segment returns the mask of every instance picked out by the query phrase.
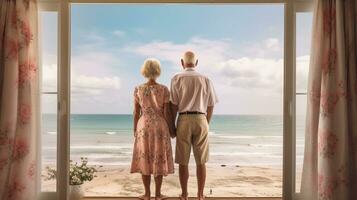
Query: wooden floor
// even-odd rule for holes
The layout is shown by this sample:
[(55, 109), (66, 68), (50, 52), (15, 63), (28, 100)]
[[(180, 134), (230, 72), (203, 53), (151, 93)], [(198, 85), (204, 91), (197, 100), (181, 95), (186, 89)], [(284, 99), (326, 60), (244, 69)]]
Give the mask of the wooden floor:
[[(258, 197), (260, 198), (254, 197), (208, 197), (205, 199), (210, 200), (281, 200), (281, 198), (263, 197)], [(139, 198), (131, 197), (87, 197), (81, 200), (135, 200)], [(172, 198), (168, 198), (167, 200), (178, 200), (178, 198), (170, 197)], [(189, 198), (189, 200), (194, 200), (197, 198)], [(151, 199), (154, 200), (154, 198)]]

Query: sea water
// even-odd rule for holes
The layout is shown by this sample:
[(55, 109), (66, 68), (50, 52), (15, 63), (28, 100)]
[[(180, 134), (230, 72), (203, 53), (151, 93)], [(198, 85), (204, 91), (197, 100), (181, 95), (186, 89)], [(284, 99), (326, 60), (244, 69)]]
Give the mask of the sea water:
[[(257, 166), (282, 167), (283, 137), (283, 120), (282, 116), (274, 115), (215, 115), (212, 120), (210, 127), (209, 137), (210, 165), (226, 165)], [(105, 166), (110, 165), (129, 165), (131, 161), (132, 150), (134, 138), (133, 133), (133, 115), (119, 114), (72, 114), (70, 118), (70, 147), (71, 159), (76, 161), (83, 157), (88, 157), (90, 164), (101, 165)], [(42, 160), (45, 165), (54, 164), (56, 157), (57, 119), (55, 114), (44, 114), (42, 118)], [(296, 144), (297, 156), (297, 165), (300, 165), (302, 161), (304, 141), (304, 117), (298, 115), (297, 120), (297, 132)], [(172, 141), (173, 153), (175, 146), (175, 138)]]

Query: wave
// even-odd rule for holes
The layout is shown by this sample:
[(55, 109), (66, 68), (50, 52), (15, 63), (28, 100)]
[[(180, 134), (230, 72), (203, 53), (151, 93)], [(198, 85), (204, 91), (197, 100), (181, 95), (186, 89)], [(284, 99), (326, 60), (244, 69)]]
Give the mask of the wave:
[[(283, 147), (283, 144), (249, 144), (249, 146), (260, 147)], [(296, 147), (304, 147), (304, 145), (296, 145)]]
[(281, 139), (284, 137), (282, 136), (272, 136), (256, 135), (252, 136), (240, 135), (223, 135), (215, 134), (212, 136), (220, 137), (218, 138), (233, 139), (249, 139), (266, 138), (272, 138)]
[(52, 135), (56, 135), (58, 133), (55, 131), (48, 131), (47, 134)]
[(114, 135), (118, 133), (114, 131), (108, 131), (110, 132), (105, 132), (105, 134), (112, 135)]
[(262, 153), (256, 152), (214, 152), (210, 153), (210, 155), (215, 156), (283, 156), (281, 155), (275, 155), (271, 153), (267, 153), (261, 152)]
[[(94, 149), (115, 149), (119, 150), (122, 149), (130, 149), (133, 147), (130, 145), (117, 145), (119, 146), (107, 145), (103, 146), (99, 145), (84, 145), (82, 146), (70, 146), (70, 149), (85, 149), (89, 150)], [(45, 147), (42, 148), (44, 149), (56, 149), (56, 147), (45, 146)]]

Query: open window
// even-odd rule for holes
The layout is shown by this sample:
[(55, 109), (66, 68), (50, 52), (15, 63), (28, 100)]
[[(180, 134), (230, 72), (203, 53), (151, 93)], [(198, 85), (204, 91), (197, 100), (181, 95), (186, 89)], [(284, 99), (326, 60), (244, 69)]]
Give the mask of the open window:
[[(136, 4), (132, 5), (114, 4), (72, 4), (71, 9), (71, 76), (70, 159), (79, 162), (81, 157), (88, 158), (88, 163), (95, 166), (99, 171), (96, 178), (92, 181), (83, 185), (86, 196), (138, 196), (142, 193), (141, 175), (129, 173), (133, 149), (132, 115), (133, 105), (133, 91), (136, 86), (146, 81), (140, 73), (141, 65), (147, 57), (154, 57), (161, 61), (162, 74), (157, 81), (169, 87), (171, 77), (182, 70), (180, 60), (184, 51), (190, 49), (196, 52), (199, 60), (198, 71), (210, 77), (214, 84), (220, 100), (216, 107), (210, 128), (210, 160), (207, 166), (208, 173), (206, 187), (206, 196), (248, 197), (282, 197), (283, 131), (283, 80), (284, 60), (283, 56), (284, 38), (284, 4), (248, 4), (213, 5), (163, 4), (148, 5)], [(176, 173), (164, 178), (163, 191), (171, 196), (177, 196), (179, 191), (177, 168)], [(196, 194), (195, 164), (192, 155), (190, 165), (189, 194)], [(175, 148), (175, 139), (171, 144)]]
[[(258, 196), (275, 196), (290, 199), (299, 191), (304, 139), (304, 119), (306, 96), (306, 83), (309, 49), (311, 24), (311, 1), (285, 0), (263, 1), (270, 4), (260, 4), (262, 0), (236, 0), (222, 5), (222, 1), (197, 1), (210, 4), (181, 4), (188, 2), (167, 0), (167, 3), (182, 3), (178, 5), (152, 4), (127, 4), (134, 2), (119, 0), (66, 0), (59, 2), (49, 0), (40, 2), (41, 15), (42, 52), (42, 144), (41, 148), (42, 158), (42, 192), (63, 199), (68, 191), (68, 159), (77, 159), (84, 155), (98, 167), (102, 161), (115, 163), (119, 165), (127, 164), (130, 160), (132, 136), (127, 135), (117, 141), (118, 135), (123, 136), (132, 127), (128, 116), (109, 116), (118, 113), (113, 111), (123, 110), (122, 114), (130, 113), (131, 105), (127, 104), (118, 105), (114, 102), (131, 102), (131, 90), (140, 80), (127, 77), (139, 77), (138, 70), (130, 71), (126, 69), (140, 66), (143, 59), (135, 61), (133, 51), (136, 46), (136, 56), (156, 56), (163, 61), (164, 70), (168, 67), (179, 67), (179, 63), (174, 64), (175, 57), (167, 56), (165, 52), (188, 45), (184, 35), (193, 32), (202, 33), (191, 41), (198, 43), (211, 42), (212, 47), (205, 43), (199, 50), (206, 51), (215, 50), (225, 55), (238, 52), (239, 57), (230, 56), (227, 62), (220, 62), (219, 72), (225, 74), (224, 78), (215, 76), (216, 69), (205, 69), (215, 82), (222, 82), (217, 88), (223, 96), (237, 92), (238, 96), (230, 99), (225, 97), (225, 102), (217, 105), (217, 114), (232, 114), (228, 116), (216, 116), (211, 127), (211, 138), (212, 158), (219, 161), (212, 173), (218, 173), (222, 170), (238, 173), (247, 165), (255, 166), (263, 164), (266, 168), (255, 169), (262, 173), (266, 170), (276, 169), (273, 178), (254, 179), (257, 172), (253, 170), (245, 179), (236, 180), (232, 177), (228, 176), (210, 185), (209, 181), (215, 182), (209, 175), (205, 192), (212, 196)], [(123, 18), (110, 18), (111, 13), (118, 7), (125, 8), (134, 7), (157, 10), (160, 6), (172, 11), (168, 16), (175, 12), (174, 6), (190, 6), (194, 12), (195, 7), (209, 7), (205, 31), (196, 30), (194, 25), (175, 42), (168, 40), (170, 34), (163, 34), (156, 32), (146, 32), (138, 26), (134, 31), (143, 37), (128, 32), (123, 24), (119, 24), (115, 30), (106, 29), (105, 24), (123, 23)], [(219, 35), (218, 40), (204, 38), (213, 30), (210, 24), (220, 17), (210, 18), (210, 11), (213, 17), (217, 7), (226, 7), (228, 12), (240, 7), (245, 9), (236, 11), (243, 15), (221, 19), (224, 24), (213, 24), (215, 34)], [(95, 180), (85, 186), (92, 196), (130, 196), (135, 195), (123, 191), (142, 187), (130, 187), (117, 184), (119, 189), (105, 194), (101, 188), (94, 189)], [(215, 187), (224, 186), (225, 181), (231, 178), (232, 186), (238, 188), (247, 187), (249, 191), (245, 193), (218, 193)], [(126, 44), (124, 37), (138, 38), (135, 43), (125, 46), (125, 51), (116, 49), (110, 52), (101, 44), (107, 42), (113, 47)], [(106, 7), (105, 20), (87, 18), (81, 9), (86, 7), (92, 16), (101, 7)], [(45, 180), (46, 165), (58, 169), (59, 179), (50, 181)], [(92, 101), (92, 107), (105, 110), (106, 116), (93, 115), (85, 109), (88, 101)], [(171, 27), (170, 16), (151, 19), (153, 28), (160, 19), (164, 22), (162, 26)], [(247, 39), (239, 42), (225, 38), (229, 34), (234, 35), (234, 30), (247, 31), (246, 35), (239, 33), (235, 36)], [(259, 86), (256, 75), (261, 73), (259, 69), (276, 72), (261, 76), (265, 84)], [(167, 85), (174, 71), (170, 69), (162, 75), (161, 82)], [(266, 118), (256, 119), (258, 112), (249, 112), (249, 106), (257, 110), (267, 110)], [(130, 17), (140, 17), (148, 22), (153, 15), (145, 15), (140, 11), (136, 11), (141, 13)], [(160, 52), (153, 54), (147, 43), (162, 48)], [(237, 85), (241, 86), (249, 82), (257, 85), (240, 90)], [(200, 66), (205, 66), (204, 60), (213, 60), (215, 53), (200, 61)], [(231, 115), (237, 114), (236, 110), (243, 111), (244, 116), (238, 119)], [(237, 136), (229, 132), (229, 128), (239, 130), (242, 135)], [(121, 96), (117, 90), (127, 89), (127, 96)], [(225, 45), (245, 48), (224, 50)], [(171, 31), (182, 28), (187, 24), (177, 24)], [(117, 71), (106, 71), (111, 67), (123, 67)], [(133, 175), (127, 174), (120, 178), (135, 179)], [(275, 55), (271, 56), (264, 55), (268, 48)], [(252, 126), (259, 137), (251, 137)], [(251, 101), (248, 96), (254, 96), (261, 101)], [(262, 163), (251, 163), (252, 158), (259, 159)], [(91, 54), (90, 50), (98, 50), (102, 54)], [(255, 14), (261, 19), (255, 21), (251, 17)], [(224, 156), (229, 157), (229, 162), (220, 160)], [(105, 35), (96, 35), (102, 30), (107, 31)], [(103, 147), (102, 141), (113, 142)], [(265, 11), (266, 7), (273, 10), (270, 14)], [(123, 9), (129, 15), (134, 10)], [(250, 58), (251, 53), (256, 55), (259, 59)], [(224, 106), (231, 107), (230, 112), (223, 109)], [(105, 99), (104, 95), (110, 95), (113, 99)], [(96, 3), (121, 3), (119, 4), (94, 4)], [(221, 151), (221, 141), (226, 148)], [(90, 26), (95, 22), (99, 25), (96, 27)], [(184, 17), (182, 12), (175, 17)], [(86, 27), (85, 31), (81, 32), (80, 27)], [(227, 134), (219, 135), (222, 130)], [(232, 22), (241, 21), (241, 25)], [(125, 82), (121, 77), (129, 78)], [(107, 169), (114, 166), (102, 166)], [(140, 0), (135, 3), (146, 3)], [(293, 52), (296, 47), (296, 58)], [(131, 60), (124, 64), (123, 60)], [(274, 163), (274, 167), (266, 165)], [(269, 27), (274, 23), (279, 25)], [(239, 184), (245, 181), (246, 185)], [(291, 27), (296, 28), (296, 32)]]

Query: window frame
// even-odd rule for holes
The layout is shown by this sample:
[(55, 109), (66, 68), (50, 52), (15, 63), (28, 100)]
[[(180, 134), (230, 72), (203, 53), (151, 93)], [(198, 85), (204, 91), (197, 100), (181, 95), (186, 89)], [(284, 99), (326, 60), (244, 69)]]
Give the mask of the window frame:
[[(38, 199), (44, 199), (42, 200), (53, 199), (57, 199), (57, 192), (43, 192), (40, 190), (42, 189), (41, 185), (42, 179), (41, 181), (42, 165), (42, 153), (41, 155), (42, 149), (42, 133), (40, 138), (39, 136), (37, 140), (39, 145), (37, 147), (37, 154), (39, 159), (37, 161), (37, 170), (39, 171), (37, 179), (39, 187), (38, 188)], [(39, 13), (42, 12), (56, 12), (58, 16), (58, 2), (49, 0), (40, 0), (38, 3), (38, 9)], [(38, 23), (39, 43), (39, 64), (42, 68), (42, 37), (41, 32), (42, 24)], [(58, 85), (56, 91), (44, 91), (42, 90), (42, 86), (40, 83), (40, 95), (41, 95), (40, 99), (42, 99), (42, 95), (57, 95), (56, 98), (58, 102)], [(43, 21), (42, 20), (41, 14), (38, 14), (38, 21), (39, 22)], [(42, 80), (42, 70), (40, 70), (40, 76)], [(58, 63), (58, 58), (59, 53), (57, 50), (57, 63)], [(39, 124), (40, 129), (42, 129), (42, 125), (40, 121), (40, 126)], [(59, 43), (58, 36), (60, 35), (57, 35), (57, 43)], [(58, 131), (59, 129), (57, 125), (57, 127), (57, 133), (59, 133)], [(57, 155), (58, 153), (58, 144), (57, 146)], [(57, 69), (59, 68), (59, 64), (58, 64), (57, 65)], [(42, 112), (42, 110), (40, 107), (39, 111)], [(58, 163), (58, 159), (57, 158), (56, 164)], [(59, 82), (56, 84), (59, 85)], [(57, 71), (57, 75), (59, 74)], [(56, 190), (57, 191), (57, 187)]]
[(194, 4), (284, 4), (284, 66), (283, 89), (283, 177), (282, 200), (288, 200), (299, 199), (295, 189), (296, 164), (295, 160), (296, 156), (295, 111), (296, 104), (295, 100), (296, 90), (295, 86), (296, 80), (296, 55), (295, 51), (296, 47), (296, 13), (301, 12), (312, 12), (312, 0), (39, 0), (39, 11), (50, 11), (57, 12), (58, 16), (58, 56), (57, 103), (58, 103), (57, 118), (57, 169), (58, 175), (56, 180), (57, 184), (56, 192), (43, 192), (39, 191), (39, 199), (59, 199), (64, 200), (68, 199), (69, 184), (68, 170), (69, 172), (70, 146), (70, 66), (71, 32), (70, 28), (71, 24), (70, 14), (71, 4), (84, 3), (111, 3), (134, 4), (169, 4), (173, 3)]
[[(308, 1), (299, 1), (295, 8), (295, 16), (299, 13), (313, 12), (313, 3)], [(296, 192), (296, 186), (295, 188), (296, 179), (294, 178), (294, 200), (303, 200), (301, 194)], [(295, 90), (295, 94), (294, 97), (296, 100), (296, 97), (301, 96), (306, 96), (307, 99), (308, 91), (298, 92), (296, 90), (296, 86), (294, 86)], [(297, 177), (296, 176), (296, 162), (293, 163), (295, 163), (294, 168), (294, 177)], [(294, 49), (296, 49), (296, 39), (295, 42)], [(294, 125), (294, 131), (296, 131), (296, 126)], [(296, 149), (296, 145), (294, 145), (294, 152)], [(294, 139), (296, 142), (296, 136), (295, 134)], [(296, 158), (296, 151), (295, 153), (294, 158)], [(294, 112), (294, 116), (296, 116), (296, 112)], [(294, 123), (296, 122), (296, 119), (294, 119)], [(294, 73), (296, 73), (296, 70), (294, 70)], [(296, 65), (296, 60), (295, 61), (295, 67)], [(294, 107), (296, 108), (296, 103)], [(295, 57), (296, 58), (296, 54)], [(296, 20), (295, 21), (296, 23)], [(295, 32), (296, 34), (296, 31)], [(295, 82), (296, 84), (296, 81)]]

